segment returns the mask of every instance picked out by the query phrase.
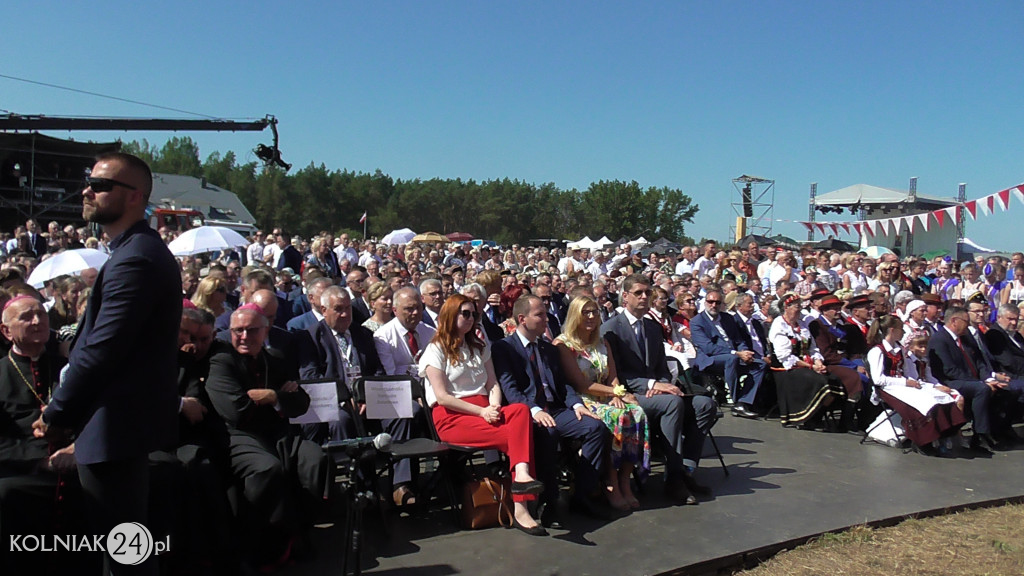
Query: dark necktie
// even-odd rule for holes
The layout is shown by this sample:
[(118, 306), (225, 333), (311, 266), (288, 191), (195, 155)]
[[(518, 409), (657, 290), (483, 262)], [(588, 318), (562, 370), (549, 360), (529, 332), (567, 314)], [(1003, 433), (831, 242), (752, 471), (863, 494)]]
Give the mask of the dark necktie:
[(925, 373), (927, 369), (927, 365), (926, 361), (922, 360), (916, 360), (914, 361), (917, 371), (919, 380), (923, 380), (925, 377)]
[(415, 358), (419, 351), (419, 347), (415, 332), (413, 331), (408, 331), (406, 335), (406, 341), (410, 351), (411, 355)]
[(528, 343), (529, 359), (535, 382), (535, 383), (541, 387), (543, 391), (545, 400), (549, 403), (554, 401), (553, 395), (547, 383), (543, 377), (543, 372), (541, 369), (542, 361), (539, 356), (538, 349), (538, 345), (534, 342)]
[(961, 340), (957, 339), (957, 344), (973, 377), (978, 379), (979, 375), (977, 368), (967, 352), (963, 346)]

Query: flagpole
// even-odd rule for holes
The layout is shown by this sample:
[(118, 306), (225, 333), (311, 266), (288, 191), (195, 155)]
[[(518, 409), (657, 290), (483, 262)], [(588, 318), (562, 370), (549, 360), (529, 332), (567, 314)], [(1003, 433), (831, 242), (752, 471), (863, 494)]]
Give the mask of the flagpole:
[(368, 218), (366, 212), (364, 212), (363, 224), (364, 226), (364, 238), (363, 236), (364, 241), (367, 240), (367, 222)]

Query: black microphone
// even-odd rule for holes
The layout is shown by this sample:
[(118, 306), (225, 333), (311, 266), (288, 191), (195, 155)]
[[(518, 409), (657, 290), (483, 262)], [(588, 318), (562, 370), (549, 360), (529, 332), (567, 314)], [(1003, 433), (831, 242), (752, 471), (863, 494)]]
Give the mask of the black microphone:
[(390, 452), (392, 443), (392, 439), (389, 433), (383, 432), (373, 437), (364, 437), (342, 440), (332, 440), (323, 445), (329, 451), (338, 451), (343, 450), (350, 453), (356, 453), (361, 451), (366, 448), (373, 448), (380, 452)]

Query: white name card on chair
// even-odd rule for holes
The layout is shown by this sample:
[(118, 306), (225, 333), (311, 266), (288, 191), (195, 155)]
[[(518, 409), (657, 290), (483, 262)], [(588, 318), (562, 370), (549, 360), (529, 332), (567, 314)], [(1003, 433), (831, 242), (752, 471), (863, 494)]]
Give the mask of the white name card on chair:
[(368, 418), (373, 419), (411, 418), (413, 415), (411, 387), (411, 382), (407, 380), (381, 380), (365, 379), (364, 385), (366, 404), (366, 414)]
[(336, 382), (316, 382), (299, 384), (310, 396), (310, 404), (308, 410), (301, 416), (289, 419), (292, 424), (312, 424), (339, 421), (339, 400)]

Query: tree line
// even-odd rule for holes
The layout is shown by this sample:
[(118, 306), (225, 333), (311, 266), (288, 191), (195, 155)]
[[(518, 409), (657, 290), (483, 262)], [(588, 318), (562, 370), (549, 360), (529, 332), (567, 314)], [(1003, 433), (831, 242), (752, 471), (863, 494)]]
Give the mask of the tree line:
[(618, 237), (665, 238), (687, 244), (694, 241), (685, 235), (685, 223), (691, 223), (699, 208), (682, 190), (666, 187), (642, 187), (635, 181), (597, 181), (584, 190), (562, 189), (550, 183), (540, 185), (508, 179), (482, 181), (455, 179), (394, 179), (378, 170), (371, 174), (346, 170), (330, 170), (323, 164), (312, 164), (290, 173), (253, 162), (239, 163), (235, 152), (212, 152), (201, 162), (198, 145), (189, 137), (173, 137), (158, 149), (145, 140), (126, 143), (122, 148), (147, 160), (154, 172), (204, 177), (211, 183), (236, 193), (263, 228), (279, 227), (307, 237), (324, 230), (362, 236), (361, 214), (368, 212), (368, 234), (379, 237), (394, 229), (407, 227), (419, 232), (463, 232), (501, 244), (522, 243), (541, 238)]

